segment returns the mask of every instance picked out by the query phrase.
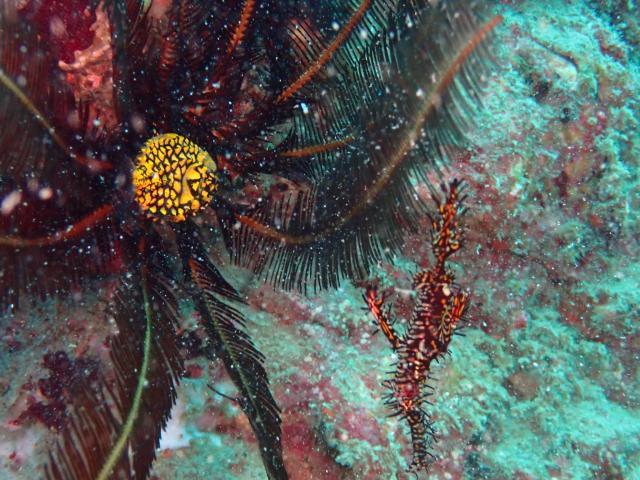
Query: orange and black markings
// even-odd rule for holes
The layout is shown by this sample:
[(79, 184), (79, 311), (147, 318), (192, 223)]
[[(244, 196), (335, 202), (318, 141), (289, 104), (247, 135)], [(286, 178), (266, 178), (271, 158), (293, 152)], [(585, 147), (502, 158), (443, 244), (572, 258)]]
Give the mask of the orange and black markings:
[(174, 222), (184, 221), (187, 217), (195, 215), (209, 204), (218, 185), (218, 178), (216, 174), (216, 164), (207, 152), (185, 137), (174, 133), (167, 133), (152, 138), (146, 141), (136, 159), (136, 165), (133, 175), (134, 195), (137, 203), (146, 215), (154, 220), (167, 219)]
[(432, 249), (435, 259), (434, 268), (415, 274), (413, 285), (416, 295), (416, 304), (412, 316), (408, 321), (405, 333), (401, 335), (394, 330), (389, 310), (383, 309), (385, 298), (379, 295), (376, 287), (368, 287), (364, 296), (368, 307), (378, 326), (390, 342), (397, 355), (394, 377), (384, 383), (390, 390), (385, 402), (395, 415), (405, 418), (410, 428), (413, 451), (410, 471), (427, 469), (431, 455), (428, 448), (433, 444), (434, 434), (429, 415), (425, 409), (426, 398), (432, 393), (428, 383), (431, 362), (446, 353), (455, 330), (460, 323), (468, 306), (468, 295), (456, 284), (453, 273), (447, 270), (446, 263), (449, 257), (461, 248), (463, 230), (458, 220), (463, 210), (460, 195), (460, 182), (456, 180), (450, 183), (447, 196), (444, 202), (435, 199), (438, 209), (437, 217), (432, 222)]

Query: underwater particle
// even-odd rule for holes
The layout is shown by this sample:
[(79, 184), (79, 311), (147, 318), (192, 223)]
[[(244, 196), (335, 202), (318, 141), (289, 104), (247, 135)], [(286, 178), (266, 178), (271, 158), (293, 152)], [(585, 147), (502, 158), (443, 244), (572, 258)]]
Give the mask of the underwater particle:
[(18, 190), (14, 190), (5, 197), (0, 204), (0, 212), (4, 215), (9, 215), (20, 202), (22, 198), (22, 193)]
[(40, 189), (39, 188), (38, 195), (41, 200), (47, 200), (52, 198), (53, 194), (53, 190), (49, 187), (44, 187)]

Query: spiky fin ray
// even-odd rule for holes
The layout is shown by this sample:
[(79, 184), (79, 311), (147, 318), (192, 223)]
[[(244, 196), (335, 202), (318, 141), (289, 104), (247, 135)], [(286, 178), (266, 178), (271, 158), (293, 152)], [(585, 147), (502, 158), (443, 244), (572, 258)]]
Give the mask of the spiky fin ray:
[(401, 344), (400, 338), (396, 332), (388, 316), (383, 310), (384, 300), (385, 300), (384, 296), (380, 297), (379, 298), (377, 288), (370, 286), (367, 289), (364, 295), (364, 299), (369, 309), (375, 320), (377, 325), (387, 338), (391, 344), (392, 348), (397, 351)]

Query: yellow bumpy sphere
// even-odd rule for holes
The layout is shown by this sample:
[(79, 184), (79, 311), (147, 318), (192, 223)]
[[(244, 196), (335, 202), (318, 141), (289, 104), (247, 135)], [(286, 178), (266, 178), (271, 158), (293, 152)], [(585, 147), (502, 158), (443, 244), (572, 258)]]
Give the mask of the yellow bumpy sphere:
[(216, 164), (207, 152), (185, 137), (174, 133), (167, 133), (152, 138), (146, 141), (137, 158), (133, 178), (135, 200), (146, 214), (155, 220), (166, 219), (176, 222), (184, 221), (187, 217), (195, 215), (210, 202), (213, 193), (218, 185), (218, 178), (215, 173)]

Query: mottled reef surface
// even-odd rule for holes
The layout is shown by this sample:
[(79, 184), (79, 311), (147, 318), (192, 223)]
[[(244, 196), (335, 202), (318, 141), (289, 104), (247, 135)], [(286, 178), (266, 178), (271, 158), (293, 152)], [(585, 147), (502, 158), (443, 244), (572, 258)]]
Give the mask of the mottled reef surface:
[[(454, 259), (457, 280), (472, 292), (471, 327), (451, 341), (452, 356), (436, 368), (432, 412), (440, 440), (432, 450), (437, 459), (425, 479), (640, 479), (640, 269), (639, 262), (640, 164), (640, 9), (635, 1), (504, 1), (494, 8), (505, 16), (495, 45), (496, 72), (488, 81), (484, 110), (470, 138), (470, 148), (453, 159), (446, 177), (460, 177), (468, 183), (467, 244)], [(282, 408), (285, 459), (292, 479), (402, 479), (411, 448), (405, 423), (386, 416), (381, 383), (393, 359), (385, 337), (373, 334), (372, 320), (363, 309), (362, 288), (346, 283), (338, 290), (307, 297), (274, 291), (238, 269), (226, 268), (248, 299), (248, 329), (266, 358), (275, 396)], [(89, 297), (72, 307), (47, 305), (15, 317), (0, 338), (0, 479), (36, 479), (46, 451), (44, 418), (55, 427), (56, 411), (28, 410), (42, 394), (38, 378), (72, 375), (74, 370), (92, 367), (48, 359), (54, 370), (43, 367), (44, 352), (83, 352), (91, 345), (101, 345), (108, 327), (91, 322), (91, 312), (101, 307)], [(219, 367), (195, 358), (187, 362), (188, 371), (154, 470), (155, 479), (258, 479), (264, 475), (250, 426), (236, 404), (206, 388), (209, 382), (221, 393), (233, 395), (233, 386)], [(406, 294), (415, 270), (429, 266), (428, 221), (424, 218), (424, 235), (408, 238), (405, 253), (393, 264), (382, 264), (374, 277), (384, 287), (394, 287), (398, 312), (408, 311)], [(220, 247), (216, 261), (229, 265)], [(426, 187), (416, 183), (417, 194), (426, 194)]]

